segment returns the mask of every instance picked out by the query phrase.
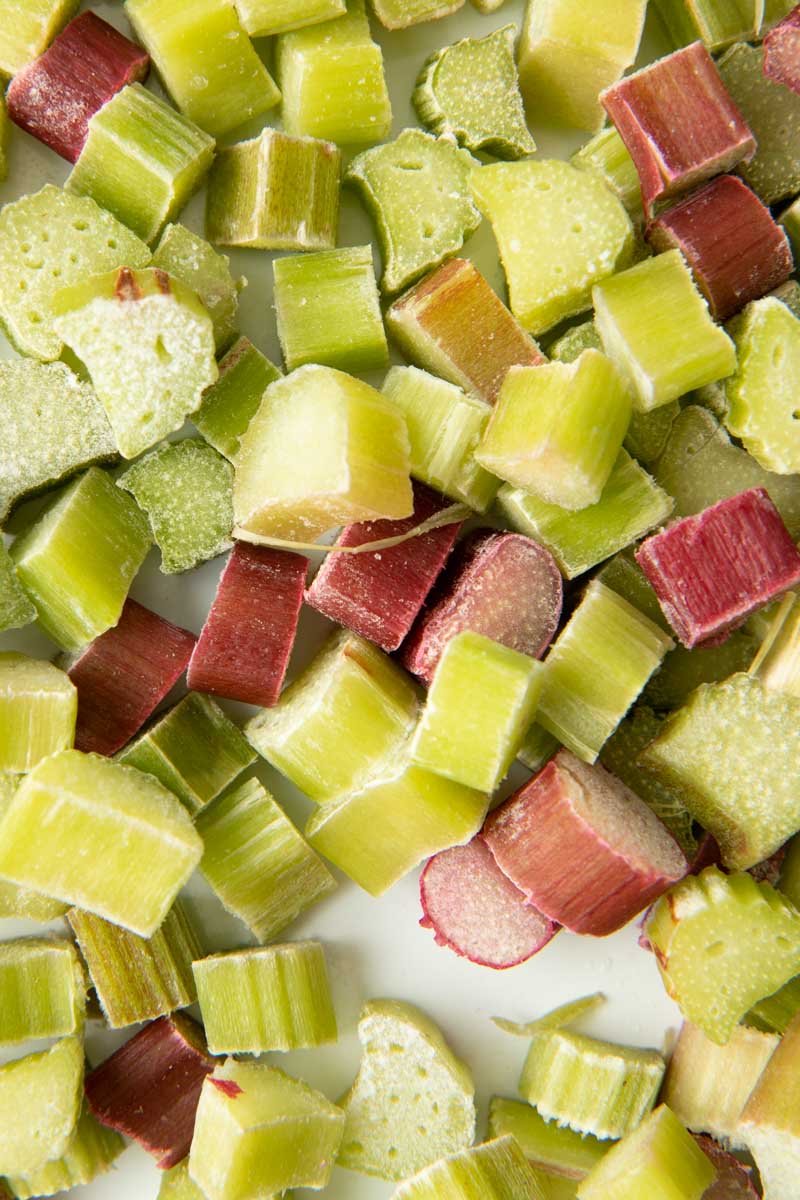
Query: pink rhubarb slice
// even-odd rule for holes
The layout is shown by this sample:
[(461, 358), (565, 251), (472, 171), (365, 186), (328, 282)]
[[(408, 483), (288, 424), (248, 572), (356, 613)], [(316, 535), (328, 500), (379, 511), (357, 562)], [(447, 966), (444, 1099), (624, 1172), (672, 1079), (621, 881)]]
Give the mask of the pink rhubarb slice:
[(713, 1164), (717, 1170), (717, 1177), (703, 1195), (702, 1200), (757, 1200), (760, 1195), (753, 1180), (753, 1168), (742, 1162), (713, 1139), (705, 1135), (693, 1135), (694, 1139)]
[(768, 78), (787, 87), (800, 95), (800, 4), (780, 22), (768, 32), (764, 40), (763, 71)]

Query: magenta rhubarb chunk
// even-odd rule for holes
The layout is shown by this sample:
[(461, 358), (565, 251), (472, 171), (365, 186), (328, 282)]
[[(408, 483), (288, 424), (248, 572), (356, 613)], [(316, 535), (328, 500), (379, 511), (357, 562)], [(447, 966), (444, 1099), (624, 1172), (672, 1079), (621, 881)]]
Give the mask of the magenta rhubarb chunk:
[(150, 61), (147, 53), (90, 10), (70, 22), (42, 56), (15, 76), (8, 90), (7, 97), (9, 115), (14, 122), (71, 163), (76, 163), (84, 147), (91, 118), (124, 87), (147, 77)]
[(715, 320), (725, 321), (741, 310), (746, 304), (767, 294), (789, 278), (793, 269), (793, 257), (786, 233), (773, 219), (770, 211), (742, 180), (735, 176), (723, 175), (713, 180), (659, 215), (648, 227), (647, 238), (657, 253), (679, 248), (690, 267), (698, 286), (705, 296)]
[(423, 928), (434, 930), (436, 943), (477, 964), (497, 970), (507, 969), (527, 961), (547, 945), (558, 931), (558, 925), (539, 912), (499, 868), (480, 834), (469, 843), (441, 852), (429, 860), (420, 878), (420, 900), (424, 916), (420, 923)]
[(222, 573), (216, 595), (189, 665), (188, 680), (190, 689), (264, 707), (272, 707), (277, 703), (295, 639), (309, 561), (305, 557), (280, 550), (237, 542)]
[(757, 149), (754, 136), (725, 87), (712, 58), (702, 42), (696, 42), (623, 79), (601, 95), (601, 101), (629, 151), (639, 176), (645, 213), (649, 215), (658, 200), (677, 195), (718, 174), (732, 170), (741, 161), (751, 159)]
[(441, 655), (450, 639), (464, 630), (479, 633), (510, 648), (538, 659), (544, 654), (557, 630), (563, 602), (563, 581), (554, 558), (548, 550), (536, 542), (520, 534), (483, 530), (468, 538), (455, 554), (432, 598), (430, 605), (420, 616), (400, 652), (406, 668), (429, 684)]
[(208, 1054), (202, 1027), (181, 1013), (150, 1023), (86, 1076), (85, 1093), (88, 1107), (99, 1122), (138, 1142), (146, 1152), (155, 1157), (160, 1168), (166, 1170), (176, 1165), (188, 1154), (193, 1134), (196, 1112), (204, 1079), (215, 1069), (216, 1061)]
[(696, 1142), (711, 1161), (717, 1170), (717, 1177), (703, 1195), (702, 1200), (757, 1200), (760, 1195), (753, 1180), (753, 1168), (742, 1162), (713, 1139), (705, 1135), (692, 1135)]
[(752, 613), (800, 582), (800, 555), (771, 499), (762, 487), (737, 494), (679, 522), (644, 541), (635, 556), (654, 589), (666, 617), (683, 644), (689, 648), (718, 637), (738, 626)]
[[(389, 653), (396, 650), (408, 634), (452, 549), (461, 526), (460, 522), (438, 528), (388, 549), (356, 555), (329, 554), (306, 594), (306, 602), (327, 617), (372, 641)], [(336, 542), (336, 546), (357, 546), (370, 542), (403, 535), (449, 506), (451, 501), (416, 481), (414, 488), (414, 512), (411, 517), (398, 521), (386, 520), (354, 524), (345, 528)]]
[(111, 756), (124, 746), (139, 730), (186, 670), (196, 641), (192, 633), (169, 622), (129, 598), (117, 625), (93, 641), (73, 662), (67, 673), (78, 691), (78, 712), (75, 745), (81, 751)]
[(763, 72), (768, 78), (789, 88), (800, 95), (800, 5), (797, 5), (784, 19), (768, 32), (764, 40)]
[(532, 904), (552, 920), (576, 933), (605, 936), (624, 926), (687, 872), (687, 862), (676, 842), (647, 805), (604, 768), (583, 763), (563, 749), (543, 769), (488, 818), (483, 835), (499, 867)]

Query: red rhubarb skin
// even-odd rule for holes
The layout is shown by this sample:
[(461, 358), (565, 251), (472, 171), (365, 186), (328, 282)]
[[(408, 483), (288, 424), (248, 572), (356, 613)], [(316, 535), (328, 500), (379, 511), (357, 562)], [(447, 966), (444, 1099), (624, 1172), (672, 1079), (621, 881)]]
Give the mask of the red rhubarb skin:
[(725, 174), (715, 179), (659, 215), (647, 228), (647, 239), (657, 252), (679, 248), (690, 267), (696, 282), (705, 296), (715, 320), (724, 321), (736, 314), (747, 304), (765, 295), (788, 279), (793, 269), (793, 258), (787, 234), (773, 219), (769, 210), (741, 179)]
[(271, 707), (277, 704), (296, 636), (309, 560), (294, 553), (237, 542), (222, 573), (216, 595), (189, 665), (188, 682), (191, 689), (263, 707)]
[(760, 1194), (753, 1181), (753, 1169), (742, 1162), (713, 1139), (705, 1135), (691, 1135), (716, 1168), (718, 1173), (716, 1179), (703, 1194), (702, 1200), (757, 1200)]
[(421, 926), (434, 932), (436, 943), (478, 965), (497, 970), (505, 970), (527, 961), (545, 947), (560, 928), (530, 904), (525, 896), (500, 870), (484, 841), (479, 836), (465, 846), (458, 846), (440, 853), (429, 860), (420, 878), (420, 898), (423, 914)]
[(202, 1084), (218, 1062), (207, 1053), (202, 1028), (188, 1017), (178, 1015), (170, 1018), (164, 1017), (146, 1026), (85, 1078), (85, 1093), (88, 1106), (99, 1122), (138, 1142), (146, 1152), (156, 1158), (158, 1167), (165, 1170), (177, 1165), (189, 1153)]
[(563, 581), (555, 560), (547, 549), (521, 534), (482, 530), (468, 538), (454, 557), (427, 609), (423, 611), (401, 650), (401, 659), (406, 668), (430, 685), (437, 664), (449, 640), (464, 630), (479, 633), (520, 652), (538, 659), (545, 653), (557, 630), (563, 603)]
[(702, 42), (695, 42), (615, 84), (601, 95), (601, 102), (631, 155), (639, 175), (645, 212), (649, 216), (656, 201), (685, 191), (703, 181), (732, 168), (755, 154), (756, 144), (754, 136), (723, 83), (712, 57)]
[(71, 163), (76, 163), (86, 142), (90, 119), (127, 84), (146, 79), (151, 61), (146, 52), (91, 11), (81, 14), (69, 23), (40, 58), (16, 75), (9, 87), (7, 95), (9, 117), (18, 125)]
[(138, 731), (185, 672), (196, 643), (194, 634), (169, 622), (133, 600), (127, 599), (118, 624), (91, 643), (72, 664), (68, 673), (78, 692), (78, 711), (75, 745), (81, 751), (111, 756), (126, 744)]
[(635, 556), (654, 589), (668, 621), (684, 645), (691, 648), (735, 628), (752, 613), (800, 582), (800, 555), (768, 493), (759, 487), (732, 496), (701, 512), (680, 521), (643, 542)]
[(787, 87), (800, 95), (800, 5), (797, 5), (781, 22), (768, 32), (764, 40), (763, 70), (765, 75), (772, 80)]
[[(398, 649), (410, 630), (452, 550), (461, 527), (461, 522), (436, 529), (391, 548), (359, 555), (332, 554), (327, 557), (306, 595), (307, 603), (325, 616), (373, 642), (388, 652)], [(337, 546), (358, 546), (369, 542), (402, 535), (449, 506), (451, 502), (426, 486), (414, 482), (414, 515), (399, 521), (384, 520), (354, 524), (345, 528), (336, 542)]]

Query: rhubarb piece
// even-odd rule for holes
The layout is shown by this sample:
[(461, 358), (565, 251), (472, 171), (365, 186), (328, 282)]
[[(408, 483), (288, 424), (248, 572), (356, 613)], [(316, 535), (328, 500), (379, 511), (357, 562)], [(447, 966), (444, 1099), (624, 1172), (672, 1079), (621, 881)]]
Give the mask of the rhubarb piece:
[(18, 73), (9, 88), (7, 98), (10, 117), (17, 125), (52, 149), (70, 163), (76, 163), (86, 143), (90, 119), (125, 86), (146, 79), (150, 66), (148, 54), (93, 12), (84, 12), (69, 23), (42, 56)]
[(295, 251), (332, 249), (336, 243), (340, 198), (341, 153), (333, 143), (309, 138), (296, 138), (268, 127), (257, 138), (220, 149), (209, 177), (206, 213), (206, 235), (211, 242), (230, 246)]
[[(413, 96), (413, 103), (421, 123), (437, 135), (450, 134), (463, 147), (473, 152), (484, 151), (505, 159), (519, 159), (535, 153), (536, 145), (527, 127), (515, 59), (516, 27), (507, 25), (480, 39), (465, 38), (432, 54), (423, 66)], [(469, 80), (469, 92), (465, 92), (465, 80)]]
[(78, 942), (106, 1021), (111, 1028), (120, 1028), (166, 1015), (190, 1005), (197, 999), (191, 965), (203, 952), (195, 932), (182, 905), (177, 900), (160, 927), (150, 939), (141, 938), (92, 914), (73, 908), (68, 914), (68, 920)]
[(670, 652), (659, 671), (654, 675), (643, 694), (643, 702), (662, 712), (669, 712), (682, 706), (694, 690), (702, 684), (722, 682), (735, 673), (750, 669), (759, 647), (759, 638), (747, 625), (743, 629), (732, 632), (722, 643), (704, 644), (690, 651), (680, 645)]
[(78, 716), (74, 745), (78, 750), (112, 756), (134, 736), (184, 673), (196, 642), (194, 635), (174, 625), (129, 598), (125, 603), (118, 624), (89, 645), (69, 667), (69, 677), (78, 692)]
[(161, 1180), (157, 1200), (205, 1200), (205, 1195), (191, 1179), (188, 1172), (188, 1158), (173, 1168), (164, 1172), (161, 1176)]
[(415, 1007), (398, 1001), (378, 1000), (365, 1004), (359, 1017), (358, 1034), (363, 1050), (359, 1074), (341, 1103), (347, 1116), (338, 1165), (387, 1180), (403, 1180), (445, 1156), (464, 1150), (472, 1144), (475, 1134), (474, 1084), (467, 1066), (456, 1058), (436, 1025)]
[(278, 332), (287, 372), (312, 362), (356, 374), (385, 368), (388, 364), (388, 351), (370, 245), (278, 259), (274, 263), (274, 295)]
[(33, 659), (16, 652), (0, 652), (0, 772), (24, 774), (49, 755), (72, 747), (74, 740), (78, 697), (75, 687), (64, 673), (49, 662)]
[(209, 1200), (250, 1200), (254, 1195), (268, 1197), (289, 1187), (323, 1188), (327, 1185), (341, 1143), (345, 1114), (314, 1089), (274, 1068), (258, 1063), (242, 1063), (230, 1058), (218, 1066), (203, 1085), (189, 1160), (189, 1175)]
[(79, 0), (4, 0), (0, 9), (0, 26), (2, 33), (0, 40), (0, 75), (14, 76), (30, 64), (41, 55), (58, 32), (74, 15), (79, 5)]
[(800, 74), (798, 70), (798, 56), (800, 49), (798, 42), (798, 29), (800, 25), (800, 14), (795, 7), (787, 16), (768, 32), (764, 40), (763, 70), (767, 78), (787, 87), (800, 95)]
[(636, 1200), (645, 1195), (651, 1200), (669, 1200), (679, 1197), (683, 1200), (701, 1200), (716, 1179), (717, 1169), (668, 1107), (664, 1103), (608, 1153), (579, 1186), (576, 1194), (579, 1200)]
[(538, 773), (560, 749), (560, 742), (538, 723), (534, 723), (526, 734), (518, 755), (519, 760), (533, 773)]
[(273, 798), (256, 779), (251, 779), (213, 802), (197, 818), (197, 829), (203, 839), (205, 850), (199, 869), (226, 909), (241, 920), (262, 943), (270, 941), (303, 912), (315, 904), (336, 886), (333, 877)]
[(357, 188), (375, 224), (383, 260), (381, 286), (386, 293), (394, 294), (407, 287), (422, 275), (459, 252), (467, 237), (480, 225), (480, 215), (469, 196), (469, 177), (477, 162), (468, 151), (460, 149), (450, 137), (436, 138), (417, 129), (406, 129), (392, 142), (364, 151), (353, 160), (346, 173), (346, 181)]
[(197, 0), (176, 4), (166, 0), (127, 0), (125, 11), (137, 35), (150, 54), (167, 91), (183, 114), (213, 137), (221, 137), (251, 118), (261, 115), (280, 102), (280, 93), (241, 25), (235, 7), (224, 0)]
[(800, 856), (800, 839), (794, 837), (788, 846), (781, 870), (780, 877), (779, 889), (795, 906), (800, 911)]
[(208, 443), (230, 460), (234, 459), (239, 447), (239, 441), (259, 407), (266, 388), (281, 377), (281, 371), (273, 364), (245, 337), (240, 337), (218, 364), (219, 378), (205, 393), (200, 407), (192, 416), (192, 421)]
[(635, 561), (634, 552), (631, 548), (618, 554), (607, 562), (596, 576), (599, 581), (616, 592), (666, 633), (670, 633), (670, 628), (655, 594), (644, 573)]
[(306, 26), (326, 22), (345, 14), (347, 0), (236, 0), (236, 8), (243, 26), (251, 37), (268, 37)]
[(557, 1177), (569, 1180), (579, 1180), (585, 1177), (609, 1150), (608, 1144), (590, 1135), (580, 1135), (571, 1129), (546, 1120), (529, 1104), (493, 1097), (490, 1103), (488, 1135), (490, 1139), (506, 1136), (514, 1137), (533, 1166)]
[[(24, 778), (0, 823), (0, 877), (93, 912), (147, 938), (158, 929), (178, 892), (200, 860), (203, 845), (184, 809), (156, 779), (101, 757), (67, 749), (42, 761)], [(30, 845), (36, 845), (36, 856), (30, 855)]]
[(765, 1195), (774, 1200), (790, 1200), (795, 1189), (800, 1151), (796, 1113), (798, 1098), (797, 1069), (798, 1041), (800, 1037), (800, 1019), (796, 1019), (787, 1031), (765, 1069), (742, 1115), (740, 1130), (757, 1165)]
[(751, 303), (734, 326), (733, 333), (738, 353), (737, 371), (726, 383), (727, 414), (724, 421), (730, 433), (742, 440), (744, 446), (765, 470), (786, 475), (800, 471), (800, 428), (795, 414), (799, 408), (793, 382), (800, 367), (800, 321), (776, 298), (766, 297)]
[(464, 0), (372, 0), (372, 5), (375, 15), (384, 27), (391, 30), (403, 29), (409, 26), (439, 19), (454, 13), (463, 7)]
[(178, 280), (197, 294), (212, 319), (217, 353), (225, 352), (237, 336), (238, 295), (247, 280), (234, 280), (230, 270), (230, 261), (226, 256), (219, 254), (203, 239), (180, 224), (171, 224), (166, 227), (154, 252), (152, 264)]
[(73, 1135), (61, 1157), (46, 1163), (38, 1169), (22, 1176), (11, 1176), (9, 1180), (14, 1196), (21, 1200), (52, 1196), (92, 1182), (101, 1174), (105, 1174), (126, 1148), (126, 1144), (121, 1136), (99, 1124), (84, 1105)]
[(256, 759), (241, 732), (218, 706), (206, 696), (192, 692), (146, 730), (140, 737), (121, 752), (118, 761), (153, 776), (174, 794), (191, 814), (195, 815), (220, 794)]
[(10, 123), (8, 117), (5, 96), (0, 99), (0, 182), (6, 179), (8, 172), (8, 145), (10, 133)]
[(592, 287), (632, 262), (633, 234), (630, 219), (618, 198), (594, 175), (558, 160), (538, 161), (528, 160), (514, 164), (495, 163), (473, 171), (470, 184), (476, 205), (492, 224), (508, 283), (511, 310), (525, 328), (535, 335), (546, 331), (563, 319), (581, 313), (591, 306)]
[(69, 941), (41, 938), (24, 938), (0, 943), (0, 994), (3, 1000), (0, 1015), (0, 1045), (12, 1045), (33, 1039), (63, 1037), (70, 1034), (82, 1034), (84, 1020), (86, 984), (76, 950)]
[(756, 1002), (744, 1018), (745, 1024), (762, 1032), (783, 1035), (800, 1010), (800, 978), (795, 977), (772, 995)]
[[(20, 918), (42, 923), (52, 921), (64, 916), (67, 910), (66, 906), (43, 895), (20, 888), (13, 884), (0, 880), (0, 918)], [(0, 772), (0, 820), (10, 805), (19, 782), (19, 777), (11, 774)]]
[(759, 35), (764, 14), (764, 0), (734, 0), (733, 4), (725, 0), (656, 0), (656, 8), (675, 46), (686, 46), (700, 39), (711, 52), (718, 51), (737, 41), (756, 41)]
[(557, 1200), (551, 1190), (546, 1191), (541, 1175), (530, 1166), (514, 1137), (502, 1137), (484, 1144), (462, 1150), (433, 1164), (399, 1185), (392, 1195), (392, 1200), (437, 1200), (445, 1196), (454, 1200), (482, 1200), (489, 1197), (496, 1200)]
[[(535, 909), (498, 867), (484, 841), (479, 836), (466, 845), (445, 850), (429, 860), (420, 878), (420, 896), (423, 914), (421, 925), (434, 931), (436, 943), (481, 966), (500, 971), (521, 964), (543, 949), (558, 931), (558, 927)], [(514, 1131), (500, 1130), (494, 1134)]]
[(40, 625), (62, 648), (76, 651), (117, 624), (121, 616), (128, 589), (151, 544), (147, 522), (131, 498), (116, 487), (108, 474), (93, 467), (67, 487), (12, 544), (11, 555), (21, 582), (36, 608)]
[(573, 166), (592, 172), (599, 176), (624, 205), (631, 217), (639, 217), (642, 210), (641, 190), (638, 173), (628, 150), (614, 126), (609, 126), (598, 133), (574, 154), (570, 160)]
[(82, 1038), (66, 1037), (46, 1051), (29, 1055), (0, 1067), (0, 1170), (5, 1175), (26, 1174), (40, 1170), (48, 1161), (60, 1157), (68, 1148), (77, 1124), (82, 1104), (84, 1061)]
[(364, 382), (331, 368), (311, 364), (272, 384), (241, 440), (236, 462), (234, 505), (238, 536), (246, 535), (246, 540), (316, 538), (334, 526), (355, 521), (409, 517), (413, 510), (406, 422), (398, 407)]
[(256, 1054), (312, 1047), (336, 1041), (338, 1034), (324, 952), (320, 943), (308, 941), (225, 952), (195, 961), (193, 968), (202, 1018), (210, 1052), (214, 1054)]
[(795, 593), (789, 593), (780, 604), (760, 647), (750, 667), (750, 673), (759, 678), (764, 687), (786, 693), (800, 700), (800, 602)]

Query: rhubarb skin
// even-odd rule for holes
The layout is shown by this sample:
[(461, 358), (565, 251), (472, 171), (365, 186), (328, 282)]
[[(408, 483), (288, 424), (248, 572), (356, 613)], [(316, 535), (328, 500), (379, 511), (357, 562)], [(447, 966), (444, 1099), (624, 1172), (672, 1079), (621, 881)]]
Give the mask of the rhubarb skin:
[(800, 5), (797, 5), (787, 16), (768, 32), (764, 40), (763, 70), (766, 77), (800, 94)]
[(717, 1178), (703, 1194), (702, 1200), (759, 1200), (760, 1193), (756, 1190), (752, 1167), (744, 1163), (711, 1138), (704, 1135), (694, 1135), (694, 1140), (710, 1160), (717, 1172)]
[(681, 251), (716, 320), (725, 321), (753, 301), (781, 285), (793, 272), (793, 256), (786, 233), (773, 219), (769, 210), (739, 178), (723, 174), (659, 215), (647, 228), (647, 239), (657, 253), (673, 249)]
[(78, 691), (78, 714), (74, 746), (81, 751), (111, 756), (124, 746), (138, 731), (184, 673), (197, 640), (192, 633), (169, 622), (131, 599), (127, 599), (118, 624), (90, 644), (69, 667), (68, 675)]
[(160, 1169), (175, 1167), (189, 1153), (202, 1084), (217, 1064), (208, 1053), (202, 1028), (187, 1016), (162, 1017), (148, 1025), (90, 1073), (85, 1079), (85, 1095), (90, 1110), (100, 1123), (138, 1142), (146, 1152), (154, 1156)]
[[(631, 790), (600, 767), (586, 765), (562, 749), (544, 769), (489, 817), (483, 835), (499, 867), (536, 907), (556, 922), (577, 933), (606, 936), (623, 926), (687, 873), (688, 865), (679, 846), (649, 808)], [(571, 867), (564, 870), (565, 856)]]
[(775, 506), (763, 488), (754, 488), (717, 504), (644, 541), (635, 556), (653, 586), (663, 610), (682, 643), (690, 649), (741, 624), (751, 614), (800, 582), (800, 556)]
[(188, 682), (191, 689), (263, 707), (271, 707), (277, 704), (296, 635), (309, 559), (293, 553), (237, 542), (221, 576), (217, 593), (189, 664)]
[(129, 84), (144, 81), (149, 73), (150, 59), (146, 52), (93, 12), (87, 10), (70, 22), (41, 57), (15, 76), (8, 90), (7, 98), (9, 115), (16, 124), (72, 164), (78, 159), (87, 139), (89, 121), (111, 98)]

